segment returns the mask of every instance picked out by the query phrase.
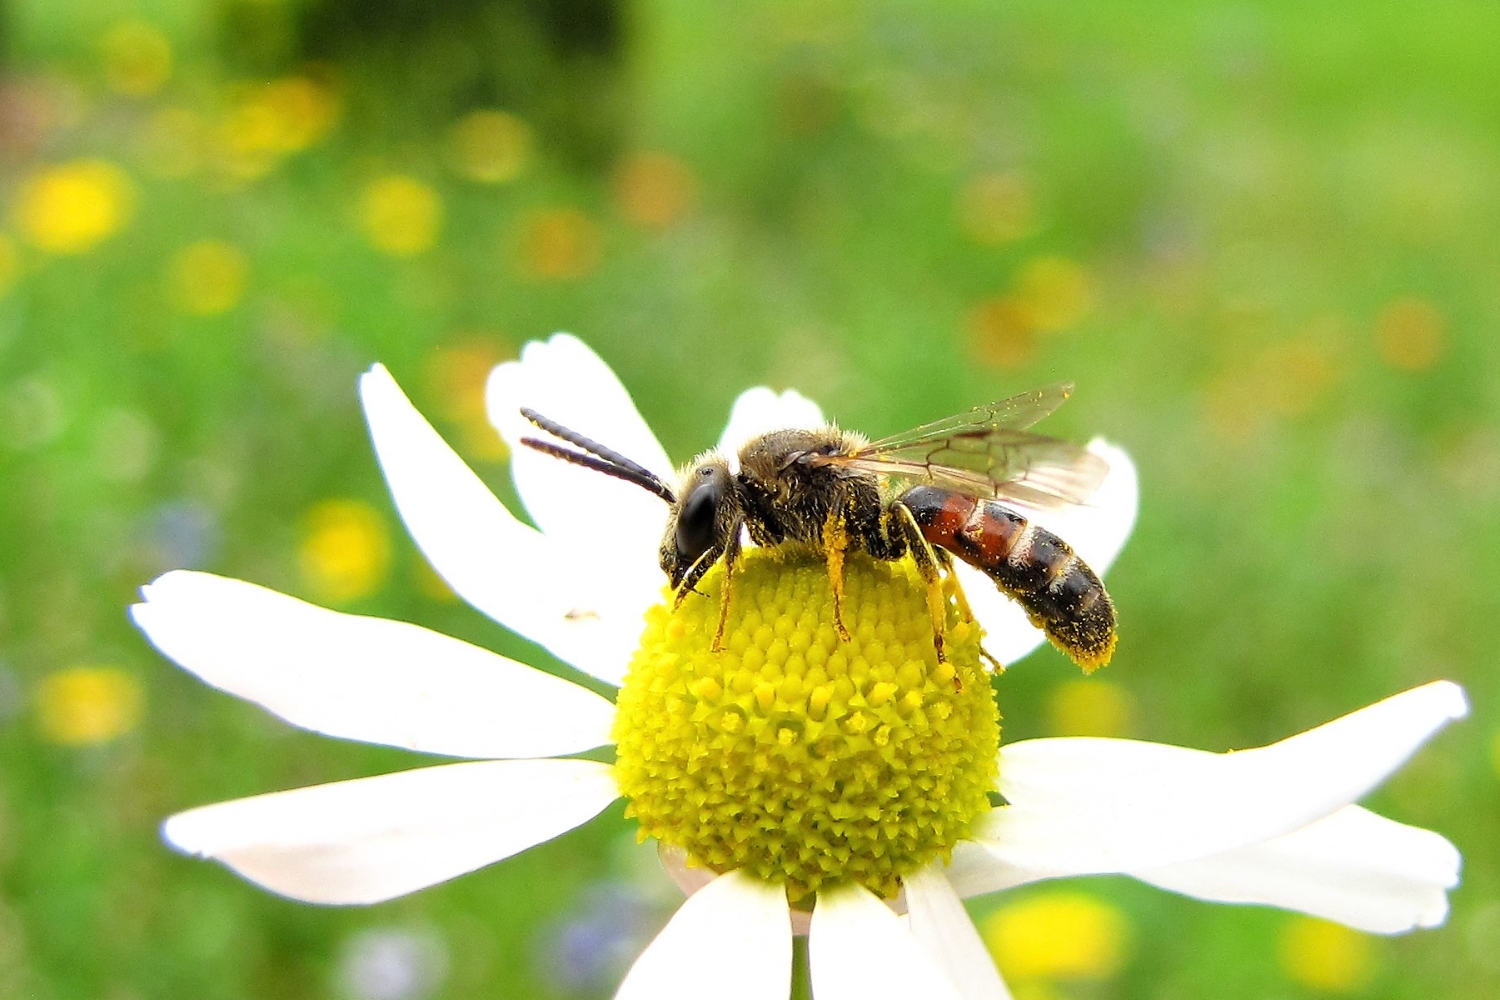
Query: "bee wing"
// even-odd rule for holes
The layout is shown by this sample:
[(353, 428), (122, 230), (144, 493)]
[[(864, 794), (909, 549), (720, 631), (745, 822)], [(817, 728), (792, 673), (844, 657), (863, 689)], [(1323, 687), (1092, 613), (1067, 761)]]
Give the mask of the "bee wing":
[(1107, 462), (1078, 445), (1024, 430), (1057, 408), (1072, 392), (1072, 383), (1061, 383), (984, 406), (870, 443), (850, 455), (820, 456), (813, 461), (935, 485), (978, 497), (1005, 499), (1036, 508), (1085, 503), (1109, 472)]
[(1055, 411), (1075, 391), (1073, 382), (1061, 382), (972, 409), (968, 412), (941, 419), (870, 443), (863, 451), (890, 451), (940, 442), (957, 433), (969, 433), (988, 430), (1025, 430)]

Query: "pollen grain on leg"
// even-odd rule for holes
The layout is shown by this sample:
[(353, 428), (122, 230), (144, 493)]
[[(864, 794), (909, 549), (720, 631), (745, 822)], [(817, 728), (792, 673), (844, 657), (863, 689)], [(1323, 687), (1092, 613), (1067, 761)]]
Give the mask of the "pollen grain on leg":
[(850, 639), (843, 642), (833, 624), (833, 597), (824, 560), (787, 558), (752, 550), (735, 567), (735, 593), (720, 653), (710, 649), (718, 623), (722, 568), (716, 568), (701, 582), (708, 599), (654, 607), (618, 700), (616, 774), (643, 834), (685, 849), (692, 862), (722, 872), (744, 867), (762, 878), (785, 881), (793, 904), (807, 904), (820, 888), (853, 880), (890, 899), (899, 889), (901, 878), (936, 858), (947, 858), (977, 816), (989, 808), (988, 791), (994, 787), (999, 733), (997, 710), (979, 653), (980, 628), (947, 605), (945, 662), (936, 659), (927, 586), (911, 562), (880, 562), (852, 553), (845, 563), (843, 612)]

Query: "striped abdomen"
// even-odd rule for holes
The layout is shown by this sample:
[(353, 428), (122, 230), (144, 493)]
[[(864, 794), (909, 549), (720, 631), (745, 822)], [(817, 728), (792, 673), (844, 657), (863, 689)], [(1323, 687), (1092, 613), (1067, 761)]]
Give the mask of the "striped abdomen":
[(931, 486), (915, 486), (896, 500), (910, 510), (926, 539), (989, 575), (1002, 591), (1018, 602), (1049, 640), (1088, 672), (1108, 662), (1116, 644), (1116, 620), (1113, 605), (1098, 577), (1063, 540), (998, 503)]

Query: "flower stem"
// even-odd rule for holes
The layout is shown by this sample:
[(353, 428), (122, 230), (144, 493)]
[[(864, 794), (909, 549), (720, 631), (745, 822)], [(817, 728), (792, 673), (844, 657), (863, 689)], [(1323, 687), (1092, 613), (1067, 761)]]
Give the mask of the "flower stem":
[(793, 938), (793, 958), (790, 1000), (812, 1000), (812, 992), (808, 946), (808, 936), (796, 934)]

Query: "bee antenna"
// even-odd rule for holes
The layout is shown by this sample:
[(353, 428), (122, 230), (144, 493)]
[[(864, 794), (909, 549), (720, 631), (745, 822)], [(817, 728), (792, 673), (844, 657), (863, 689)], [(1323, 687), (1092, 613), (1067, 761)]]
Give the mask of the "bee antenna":
[(620, 454), (593, 441), (555, 422), (528, 408), (521, 408), (520, 413), (530, 422), (541, 429), (583, 449), (587, 454), (582, 454), (536, 438), (522, 438), (519, 443), (548, 455), (640, 486), (671, 504), (676, 502), (675, 494), (654, 473)]

